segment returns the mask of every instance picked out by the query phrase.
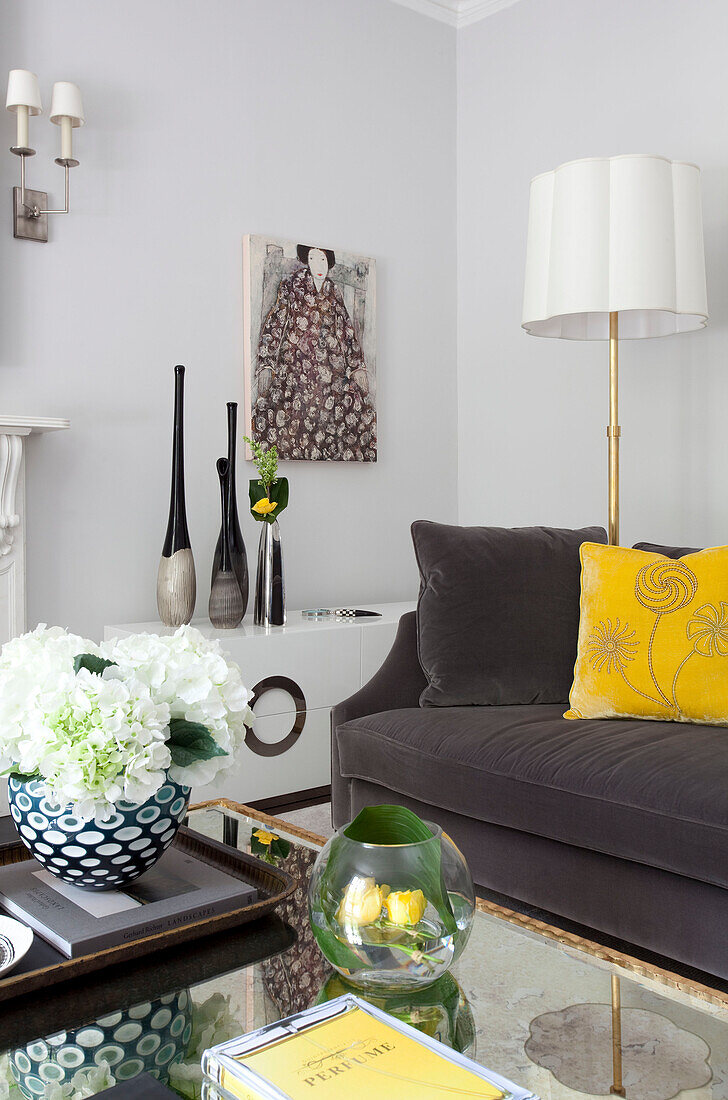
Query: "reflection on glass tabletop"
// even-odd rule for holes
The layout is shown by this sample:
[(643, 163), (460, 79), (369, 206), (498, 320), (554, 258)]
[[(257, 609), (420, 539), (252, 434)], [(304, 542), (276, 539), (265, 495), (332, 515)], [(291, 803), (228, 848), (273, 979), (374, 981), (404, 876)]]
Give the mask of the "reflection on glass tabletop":
[[(576, 1100), (616, 1093), (638, 1100), (663, 1100), (689, 1094), (692, 1100), (728, 1100), (728, 994), (706, 981), (685, 978), (488, 902), (480, 902), (469, 944), (451, 973), (426, 990), (372, 1002), (548, 1100)], [(0, 1098), (85, 1097), (147, 1071), (184, 1098), (201, 1096), (200, 1058), (205, 1048), (342, 993), (345, 986), (319, 953), (308, 925), (306, 898), (308, 876), (323, 840), (294, 826), (225, 800), (191, 810), (187, 825), (201, 833), (281, 864), (300, 884), (276, 915), (217, 936), (208, 937), (2, 1006), (0, 1018)]]

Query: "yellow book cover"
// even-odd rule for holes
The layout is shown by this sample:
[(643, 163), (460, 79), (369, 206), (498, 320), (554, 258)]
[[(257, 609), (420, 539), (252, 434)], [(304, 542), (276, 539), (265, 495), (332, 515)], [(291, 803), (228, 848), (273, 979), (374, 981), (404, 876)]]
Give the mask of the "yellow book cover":
[[(377, 1095), (393, 1095), (399, 1100), (442, 1100), (446, 1097), (478, 1098), (482, 1100), (502, 1100), (506, 1094), (471, 1070), (447, 1060), (415, 1039), (354, 1006), (347, 1012), (246, 1054), (234, 1058), (274, 1085), (293, 1100), (309, 1097), (324, 1100), (345, 1096), (347, 1100), (368, 1100)], [(223, 1069), (220, 1082), (227, 1092), (244, 1100), (255, 1095), (251, 1088)]]

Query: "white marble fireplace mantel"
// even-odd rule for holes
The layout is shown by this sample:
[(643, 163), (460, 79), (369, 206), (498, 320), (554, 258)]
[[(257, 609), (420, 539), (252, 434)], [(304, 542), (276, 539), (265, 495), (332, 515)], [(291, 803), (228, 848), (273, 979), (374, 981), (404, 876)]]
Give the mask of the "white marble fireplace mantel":
[(55, 418), (0, 415), (0, 645), (26, 629), (25, 526), (25, 439), (33, 434), (69, 429), (70, 423), (67, 419)]

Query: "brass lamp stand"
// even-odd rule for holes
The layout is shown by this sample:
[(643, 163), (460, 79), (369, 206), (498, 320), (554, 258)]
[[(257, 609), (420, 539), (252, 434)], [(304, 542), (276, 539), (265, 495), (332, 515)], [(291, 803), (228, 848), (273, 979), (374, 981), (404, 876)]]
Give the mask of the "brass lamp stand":
[(609, 317), (609, 424), (607, 428), (608, 444), (609, 490), (609, 513), (608, 540), (610, 545), (618, 545), (619, 541), (619, 444), (621, 429), (618, 423), (618, 311), (611, 311)]

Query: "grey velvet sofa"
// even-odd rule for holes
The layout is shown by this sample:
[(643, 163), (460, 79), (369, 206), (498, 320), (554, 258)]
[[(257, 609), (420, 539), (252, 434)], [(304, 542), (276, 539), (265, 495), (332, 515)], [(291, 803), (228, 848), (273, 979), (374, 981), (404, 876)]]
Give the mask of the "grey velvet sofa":
[[(394, 645), (382, 668), (358, 693), (335, 708), (332, 715), (332, 810), (335, 827), (340, 827), (367, 805), (395, 801), (440, 824), (464, 851), (478, 885), (728, 980), (728, 728), (629, 719), (569, 722), (563, 718), (563, 702), (491, 706), (420, 706), (427, 681), (419, 660), (416, 612), (402, 617)], [(676, 558), (690, 549), (637, 545)]]

